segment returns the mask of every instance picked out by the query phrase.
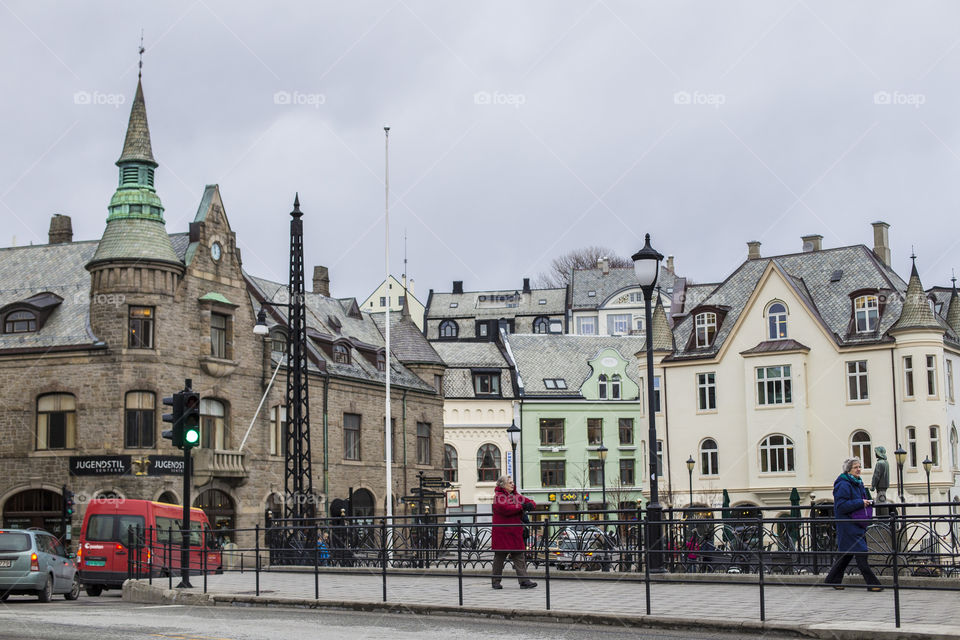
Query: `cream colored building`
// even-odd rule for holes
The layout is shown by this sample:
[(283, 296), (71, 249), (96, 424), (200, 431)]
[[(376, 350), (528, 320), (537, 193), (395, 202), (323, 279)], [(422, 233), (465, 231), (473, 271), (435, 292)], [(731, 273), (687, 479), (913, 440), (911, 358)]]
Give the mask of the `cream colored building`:
[(408, 307), (411, 318), (416, 326), (422, 331), (423, 327), (425, 307), (414, 295), (414, 280), (403, 277), (403, 281), (398, 281), (392, 274), (388, 279), (382, 282), (362, 303), (359, 307), (364, 311), (370, 313), (384, 313), (389, 305), (391, 313), (402, 311), (405, 300)]
[[(937, 298), (924, 293), (915, 265), (908, 285), (891, 269), (886, 223), (874, 223), (875, 245), (872, 250), (863, 245), (822, 250), (817, 236), (807, 236), (803, 252), (762, 259), (757, 242), (748, 260), (682, 317), (673, 330), (675, 350), (657, 363), (663, 368), (663, 428), (667, 461), (660, 501), (682, 507), (689, 504), (688, 456), (696, 461), (692, 478), (694, 503), (719, 506), (723, 488), (729, 491), (732, 505), (786, 505), (792, 488), (797, 487), (803, 504), (832, 502), (832, 487), (843, 459), (856, 454), (864, 459), (864, 481), (870, 486), (877, 445), (886, 447), (891, 475), (887, 499), (897, 500), (897, 465), (893, 453), (899, 443), (909, 452), (904, 470), (904, 491), (908, 501), (926, 501), (926, 476), (922, 463), (928, 455), (934, 464), (930, 477), (933, 501), (958, 501), (957, 373), (960, 362), (960, 300), (954, 291), (936, 313)], [(642, 372), (646, 356), (638, 353)]]

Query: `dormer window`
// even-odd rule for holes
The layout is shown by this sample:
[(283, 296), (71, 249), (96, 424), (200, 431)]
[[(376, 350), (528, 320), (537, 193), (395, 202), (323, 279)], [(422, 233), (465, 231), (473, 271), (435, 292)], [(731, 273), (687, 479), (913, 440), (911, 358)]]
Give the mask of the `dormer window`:
[(29, 311), (21, 310), (8, 313), (4, 321), (4, 333), (25, 333), (37, 331), (38, 327), (37, 318), (35, 314)]
[(342, 364), (350, 364), (350, 354), (348, 348), (344, 344), (338, 343), (333, 345), (333, 354), (334, 362)]
[(458, 334), (458, 326), (456, 322), (452, 320), (445, 320), (439, 324), (439, 334), (440, 338), (457, 338)]
[(286, 346), (287, 342), (285, 333), (281, 330), (277, 329), (270, 333), (270, 347), (272, 352), (286, 353)]
[(862, 295), (854, 299), (854, 314), (856, 333), (871, 333), (876, 331), (879, 317), (879, 301), (877, 295)]
[(767, 310), (768, 326), (768, 340), (781, 340), (788, 338), (787, 329), (787, 310), (785, 306), (782, 302), (777, 301), (770, 304)]
[(378, 371), (384, 372), (386, 369), (386, 359), (385, 352), (377, 352), (377, 367)]
[(549, 332), (550, 323), (548, 318), (545, 316), (539, 316), (534, 320), (533, 325), (533, 333), (538, 334), (545, 334)]
[(717, 315), (713, 312), (703, 312), (695, 316), (695, 324), (696, 346), (698, 348), (709, 347), (713, 342), (716, 335), (717, 325)]

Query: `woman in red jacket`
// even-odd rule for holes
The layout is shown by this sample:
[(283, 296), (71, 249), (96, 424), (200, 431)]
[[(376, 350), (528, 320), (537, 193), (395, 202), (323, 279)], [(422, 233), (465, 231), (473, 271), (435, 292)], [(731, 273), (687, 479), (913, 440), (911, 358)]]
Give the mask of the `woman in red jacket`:
[(523, 527), (521, 519), (523, 511), (535, 507), (535, 502), (517, 493), (512, 479), (508, 476), (502, 476), (497, 481), (492, 508), (493, 514), (492, 548), (494, 552), (492, 583), (492, 589), (501, 589), (502, 572), (506, 557), (510, 557), (522, 589), (536, 588), (537, 583), (528, 580), (525, 568), (525, 547), (523, 539)]

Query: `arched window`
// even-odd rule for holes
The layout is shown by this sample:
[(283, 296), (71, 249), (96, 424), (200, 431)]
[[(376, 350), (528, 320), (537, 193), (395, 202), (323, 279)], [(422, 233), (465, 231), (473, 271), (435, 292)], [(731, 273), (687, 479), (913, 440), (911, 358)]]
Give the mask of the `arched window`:
[(368, 518), (374, 515), (375, 511), (374, 496), (369, 490), (362, 488), (353, 492), (351, 507), (354, 518)]
[(36, 450), (61, 449), (75, 449), (76, 427), (76, 399), (72, 394), (54, 393), (38, 397), (37, 404)]
[(762, 473), (794, 472), (795, 468), (794, 461), (794, 444), (792, 440), (784, 435), (777, 434), (766, 437), (760, 444), (760, 469)]
[(788, 337), (787, 330), (787, 310), (785, 306), (782, 302), (777, 301), (769, 305), (767, 310), (768, 326), (768, 340), (774, 340), (785, 339)]
[(497, 480), (501, 474), (501, 454), (499, 449), (496, 445), (490, 444), (484, 444), (478, 449), (477, 456), (477, 473), (478, 481), (484, 482)]
[(716, 334), (717, 324), (717, 315), (713, 312), (705, 312), (698, 314), (695, 318), (696, 348), (709, 347), (713, 342)]
[(202, 398), (200, 407), (201, 419), (201, 447), (224, 450), (230, 448), (230, 441), (228, 429), (225, 420), (225, 406), (220, 400)]
[(610, 399), (620, 399), (621, 395), (621, 378), (619, 374), (615, 374), (611, 376), (611, 388)]
[(605, 399), (608, 397), (607, 388), (608, 379), (605, 374), (601, 374), (598, 379), (598, 391), (600, 399)]
[(18, 333), (33, 332), (37, 331), (37, 319), (35, 314), (29, 311), (20, 310), (22, 311), (14, 311), (10, 313), (5, 317), (4, 326), (4, 333)]
[(869, 433), (863, 430), (857, 430), (852, 434), (851, 443), (852, 456), (860, 458), (862, 462), (862, 469), (872, 469), (872, 447)]
[(864, 295), (857, 297), (854, 301), (854, 308), (855, 328), (858, 333), (869, 333), (876, 330), (878, 322), (879, 312), (878, 297), (875, 295)]
[(151, 448), (155, 446), (155, 394), (147, 391), (131, 391), (126, 394), (125, 401), (125, 410), (124, 439), (126, 448)]
[(935, 425), (931, 425), (929, 428), (930, 440), (930, 458), (935, 468), (939, 468), (941, 465), (939, 441), (940, 440), (939, 431), (939, 427)]
[(333, 344), (333, 355), (335, 363), (350, 364), (350, 354), (346, 345), (339, 343)]
[(451, 444), (444, 444), (444, 480), (451, 483), (455, 483), (458, 482), (458, 455), (456, 450)]
[(960, 468), (960, 452), (958, 449), (958, 432), (955, 426), (952, 426), (950, 433), (950, 442), (951, 460), (952, 468), (956, 469)]
[(452, 320), (445, 320), (440, 323), (439, 330), (439, 336), (442, 338), (458, 338), (459, 329), (457, 323)]
[(701, 475), (718, 475), (718, 445), (714, 439), (708, 438), (701, 442), (700, 447), (701, 471)]
[(549, 332), (549, 319), (545, 316), (538, 316), (533, 322), (533, 334), (545, 334)]
[(270, 347), (272, 352), (285, 353), (287, 340), (286, 335), (282, 330), (277, 329), (270, 332)]

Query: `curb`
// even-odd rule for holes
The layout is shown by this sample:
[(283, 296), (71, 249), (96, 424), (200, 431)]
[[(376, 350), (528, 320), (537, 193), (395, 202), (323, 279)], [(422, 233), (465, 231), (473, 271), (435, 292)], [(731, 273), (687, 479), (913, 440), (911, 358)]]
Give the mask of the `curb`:
[(148, 604), (175, 604), (193, 606), (249, 606), (345, 610), (352, 611), (481, 618), (564, 624), (573, 624), (703, 632), (712, 631), (748, 635), (774, 633), (784, 636), (830, 640), (862, 640), (865, 636), (875, 640), (957, 640), (960, 635), (935, 631), (898, 629), (852, 621), (846, 628), (823, 623), (762, 622), (758, 620), (738, 620), (711, 618), (684, 619), (676, 617), (587, 613), (538, 609), (507, 609), (483, 607), (415, 604), (406, 604), (394, 602), (363, 602), (230, 594), (206, 594), (167, 589), (134, 580), (127, 580), (123, 585), (123, 601)]

